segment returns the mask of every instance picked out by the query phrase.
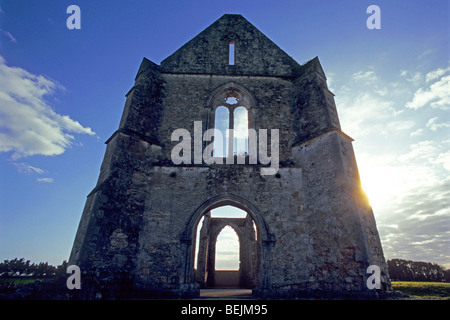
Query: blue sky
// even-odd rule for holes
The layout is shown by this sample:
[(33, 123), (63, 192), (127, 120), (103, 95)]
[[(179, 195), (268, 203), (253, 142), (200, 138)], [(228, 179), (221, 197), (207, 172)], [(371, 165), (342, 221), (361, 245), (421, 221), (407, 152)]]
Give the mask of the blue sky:
[[(127, 92), (133, 85), (135, 76), (143, 57), (159, 63), (225, 13), (240, 13), (302, 65), (318, 55), (327, 76), (329, 87), (334, 93), (342, 130), (355, 139), (353, 143), (363, 185), (371, 200), (386, 258), (398, 258), (436, 262), (450, 267), (450, 132), (449, 1), (365, 1), (361, 0), (339, 1), (169, 1), (40, 1), (0, 0), (0, 260), (24, 257), (34, 262), (45, 261), (55, 265), (68, 258), (87, 195), (95, 186), (105, 149), (104, 143), (118, 127)], [(381, 30), (368, 30), (366, 8), (373, 3), (381, 8)], [(73, 3), (81, 8), (81, 30), (68, 30), (66, 9)]]

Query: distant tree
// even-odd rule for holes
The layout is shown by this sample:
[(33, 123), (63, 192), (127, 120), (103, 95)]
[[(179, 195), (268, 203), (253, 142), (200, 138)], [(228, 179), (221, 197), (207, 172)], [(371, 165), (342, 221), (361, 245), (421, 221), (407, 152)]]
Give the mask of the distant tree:
[(55, 277), (58, 271), (60, 273), (67, 268), (67, 262), (63, 261), (62, 265), (56, 267), (48, 264), (48, 262), (41, 262), (38, 264), (33, 263), (29, 260), (25, 260), (24, 258), (17, 258), (10, 260), (4, 260), (0, 265), (0, 276), (7, 277), (29, 276), (36, 278), (48, 278)]
[(31, 267), (30, 260), (25, 261), (24, 257), (19, 259), (17, 258), (16, 258), (12, 260), (4, 260), (4, 268), (9, 276), (19, 276), (31, 271)]
[(444, 272), (445, 278), (445, 282), (450, 282), (450, 269), (446, 269)]
[(65, 259), (60, 266), (59, 264), (56, 268), (55, 273), (56, 276), (64, 276), (66, 274), (68, 263)]
[(424, 281), (437, 282), (448, 281), (446, 277), (445, 271), (443, 267), (435, 263), (416, 261), (397, 259), (392, 259), (387, 261), (389, 274), (392, 280), (397, 281)]

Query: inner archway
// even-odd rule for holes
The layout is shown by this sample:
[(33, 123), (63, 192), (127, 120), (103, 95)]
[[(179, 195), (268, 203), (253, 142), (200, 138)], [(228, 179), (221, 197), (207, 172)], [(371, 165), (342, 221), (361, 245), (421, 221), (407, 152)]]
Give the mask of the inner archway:
[(205, 284), (204, 279), (206, 268), (201, 268), (196, 262), (197, 257), (196, 252), (196, 243), (200, 241), (197, 235), (197, 227), (201, 228), (204, 217), (214, 209), (221, 207), (230, 205), (245, 211), (254, 223), (256, 232), (255, 234), (256, 242), (254, 276), (253, 291), (259, 291), (270, 287), (269, 266), (269, 262), (271, 258), (273, 245), (276, 241), (264, 216), (260, 210), (250, 201), (238, 195), (226, 192), (222, 192), (207, 199), (198, 205), (188, 218), (183, 233), (181, 234), (180, 241), (184, 248), (183, 261), (183, 283), (189, 285), (196, 283), (200, 285), (201, 288), (205, 288)]
[(215, 246), (215, 271), (240, 271), (240, 259), (239, 255), (240, 251), (240, 247), (239, 238), (233, 228), (229, 226), (225, 226), (219, 234), (217, 238)]
[(257, 235), (256, 225), (250, 215), (245, 211), (235, 207), (227, 205), (216, 208), (209, 211), (204, 214), (197, 227), (196, 247), (195, 256), (195, 281), (199, 283), (204, 288), (254, 288), (256, 284), (256, 273), (259, 248), (256, 233)]

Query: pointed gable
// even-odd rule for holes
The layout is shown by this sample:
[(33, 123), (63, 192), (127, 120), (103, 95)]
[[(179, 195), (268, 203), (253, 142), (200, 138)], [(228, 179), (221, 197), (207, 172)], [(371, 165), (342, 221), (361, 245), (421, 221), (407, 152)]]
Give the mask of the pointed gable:
[(225, 14), (211, 25), (167, 58), (161, 62), (161, 68), (163, 72), (178, 73), (210, 74), (241, 75), (286, 76), (292, 76), (296, 74), (300, 66), (297, 62), (288, 55), (242, 16), (235, 14)]

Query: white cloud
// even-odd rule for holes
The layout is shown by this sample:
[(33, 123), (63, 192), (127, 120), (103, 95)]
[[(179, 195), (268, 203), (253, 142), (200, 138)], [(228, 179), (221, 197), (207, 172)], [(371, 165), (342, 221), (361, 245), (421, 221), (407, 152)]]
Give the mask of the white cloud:
[(412, 128), (415, 126), (415, 122), (411, 120), (394, 120), (386, 123), (386, 130), (392, 132), (397, 132), (411, 129)]
[(450, 127), (450, 122), (441, 123), (437, 123), (438, 119), (438, 117), (434, 117), (430, 119), (429, 119), (427, 123), (426, 124), (427, 127), (431, 129), (429, 130), (436, 131), (440, 128), (446, 128)]
[(413, 159), (418, 159), (420, 158), (425, 159), (429, 159), (436, 155), (436, 150), (437, 150), (433, 142), (431, 141), (423, 141), (409, 145), (411, 150), (409, 153), (399, 156), (398, 159), (400, 162), (404, 162)]
[(378, 88), (374, 89), (374, 91), (377, 95), (382, 96), (383, 96), (383, 97), (388, 95), (389, 93), (389, 89), (386, 87), (382, 87), (384, 88)]
[(331, 72), (328, 72), (326, 78), (327, 76), (327, 85), (329, 90), (332, 91), (333, 91), (333, 87), (334, 81), (335, 73)]
[(22, 162), (13, 162), (12, 164), (16, 167), (19, 172), (29, 174), (35, 173), (40, 174), (44, 173), (44, 170), (30, 165)]
[(370, 70), (369, 71), (365, 71), (367, 72), (361, 71), (357, 72), (352, 75), (353, 80), (358, 81), (362, 81), (368, 83), (373, 83), (377, 81), (378, 79), (378, 78), (374, 71)]
[(418, 84), (421, 80), (422, 79), (422, 75), (420, 72), (416, 72), (412, 73), (406, 70), (402, 70), (400, 74), (401, 77), (405, 78), (405, 80), (414, 84)]
[(51, 183), (53, 182), (53, 178), (45, 177), (46, 178), (41, 178), (35, 179), (39, 182), (47, 183)]
[(423, 130), (424, 129), (420, 128), (415, 131), (410, 133), (411, 138), (412, 137), (417, 136), (419, 136), (423, 134)]
[[(405, 102), (400, 100), (406, 95), (402, 88), (406, 81), (401, 79), (403, 84), (399, 82), (393, 83), (386, 83), (381, 77), (377, 75), (376, 70), (369, 70), (367, 71), (359, 71), (352, 74), (352, 80), (358, 80), (349, 91), (344, 83), (340, 88), (340, 90), (336, 90), (336, 103), (343, 131), (358, 140), (364, 137), (373, 137), (377, 135), (387, 136), (396, 133), (408, 132), (416, 126), (416, 120), (404, 114), (404, 108), (400, 108)], [(416, 135), (421, 133), (416, 129)], [(406, 70), (402, 74), (409, 74)], [(417, 73), (416, 77), (420, 77), (420, 73)]]
[[(407, 108), (418, 109), (423, 107), (429, 105), (433, 108), (438, 108), (444, 110), (450, 110), (450, 75), (446, 75), (441, 77), (440, 79), (429, 86), (420, 88), (416, 91), (411, 101), (405, 104)], [(434, 74), (428, 78), (430, 79), (435, 78), (437, 74), (435, 71)]]
[(445, 74), (450, 70), (450, 66), (449, 68), (438, 68), (434, 70), (427, 73), (426, 76), (426, 82), (429, 82), (437, 79), (441, 77)]
[(4, 59), (0, 56), (0, 129), (0, 152), (13, 152), (12, 157), (14, 159), (34, 155), (58, 155), (63, 153), (72, 143), (74, 136), (70, 133), (94, 135), (95, 133), (89, 127), (84, 127), (78, 122), (65, 115), (58, 114), (46, 102), (45, 97), (53, 95), (57, 89), (64, 89), (58, 83), (41, 75), (35, 75), (21, 68), (7, 66)]
[(450, 151), (445, 151), (447, 152), (440, 153), (433, 162), (433, 163), (438, 164), (442, 164), (444, 168), (448, 171), (450, 171)]
[[(450, 179), (436, 181), (434, 184), (425, 187), (419, 184), (397, 199), (397, 201), (391, 203), (391, 214), (379, 217), (379, 230), (383, 245), (383, 249), (387, 258), (399, 258), (415, 260), (428, 261), (449, 265), (449, 259), (448, 250), (450, 243), (449, 231), (450, 211)], [(391, 228), (392, 224), (398, 228)]]
[(425, 50), (422, 54), (419, 55), (418, 60), (419, 60), (433, 53), (435, 51), (431, 49), (429, 49)]
[(342, 130), (354, 138), (359, 139), (366, 136), (372, 136), (376, 134), (386, 135), (395, 132), (399, 132), (409, 130), (415, 126), (415, 121), (408, 119), (403, 119), (398, 117), (399, 113), (395, 108), (394, 101), (390, 100), (385, 97), (378, 96), (368, 91), (363, 91), (355, 95), (347, 94), (336, 97), (336, 102), (339, 114)]

